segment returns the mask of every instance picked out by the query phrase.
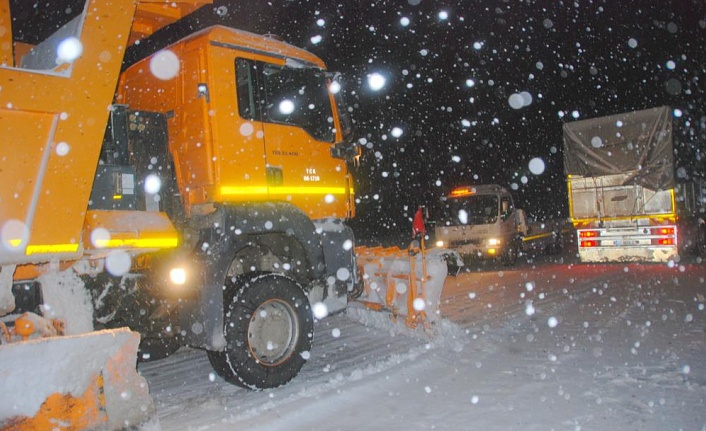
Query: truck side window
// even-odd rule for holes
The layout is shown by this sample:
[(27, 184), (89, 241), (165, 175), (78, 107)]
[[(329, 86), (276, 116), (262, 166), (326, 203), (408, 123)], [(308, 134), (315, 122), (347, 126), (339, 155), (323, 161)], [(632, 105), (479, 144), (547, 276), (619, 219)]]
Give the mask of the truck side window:
[(318, 69), (307, 67), (299, 68), (282, 66), (238, 58), (236, 62), (236, 77), (238, 108), (240, 116), (246, 119), (299, 126), (318, 141), (333, 142), (335, 138), (331, 101), (328, 89), (328, 79), (324, 72)]
[(283, 123), (300, 126), (316, 139), (322, 141), (333, 142), (334, 137), (333, 128), (333, 117), (327, 85), (327, 77), (317, 69), (284, 67), (264, 63), (263, 72), (265, 95), (265, 112), (267, 116), (266, 121), (277, 123)]
[(237, 90), (238, 110), (241, 117), (246, 119), (255, 120), (260, 120), (259, 110), (257, 108), (256, 100), (257, 96), (255, 74), (256, 67), (254, 61), (238, 58), (236, 61), (236, 80)]
[(503, 220), (506, 219), (513, 210), (513, 206), (511, 200), (507, 197), (502, 197), (501, 200), (501, 209), (500, 213)]

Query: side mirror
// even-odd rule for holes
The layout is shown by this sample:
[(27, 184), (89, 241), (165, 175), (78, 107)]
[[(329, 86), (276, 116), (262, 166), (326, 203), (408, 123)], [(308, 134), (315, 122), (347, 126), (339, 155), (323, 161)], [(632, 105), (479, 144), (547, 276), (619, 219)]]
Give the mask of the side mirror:
[(351, 162), (357, 159), (361, 154), (361, 150), (360, 146), (356, 141), (352, 140), (344, 140), (346, 141), (339, 142), (332, 145), (331, 150), (331, 157), (344, 160)]

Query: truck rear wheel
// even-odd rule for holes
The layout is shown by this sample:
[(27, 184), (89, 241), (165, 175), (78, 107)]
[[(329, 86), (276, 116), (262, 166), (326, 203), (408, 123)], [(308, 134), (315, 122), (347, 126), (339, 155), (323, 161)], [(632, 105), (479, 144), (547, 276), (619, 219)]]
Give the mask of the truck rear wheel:
[(503, 254), (501, 258), (502, 262), (505, 266), (511, 266), (515, 265), (519, 254), (519, 246), (517, 242), (518, 241), (514, 241), (508, 245)]
[(224, 333), (227, 345), (224, 351), (208, 351), (208, 357), (215, 371), (223, 378), (230, 383), (252, 389), (272, 388), (285, 384), (295, 377), (306, 361), (305, 357), (311, 347), (313, 336), (313, 317), (311, 307), (303, 290), (295, 281), (283, 275), (272, 273), (261, 273), (254, 275), (236, 278), (231, 287), (236, 292), (230, 301), (225, 304)]
[(696, 244), (696, 248), (697, 254), (701, 257), (706, 257), (706, 224), (699, 222), (697, 226)]

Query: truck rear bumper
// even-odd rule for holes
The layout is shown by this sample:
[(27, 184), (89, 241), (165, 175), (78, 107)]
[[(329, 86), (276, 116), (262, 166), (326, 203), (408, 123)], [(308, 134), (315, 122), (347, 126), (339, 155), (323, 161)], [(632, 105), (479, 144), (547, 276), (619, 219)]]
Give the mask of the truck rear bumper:
[(593, 247), (595, 248), (579, 248), (579, 255), (581, 262), (629, 262), (633, 261), (656, 262), (661, 262), (678, 261), (679, 257), (677, 247), (637, 247), (613, 248)]
[(678, 230), (676, 225), (649, 225), (647, 226), (632, 226), (608, 228), (589, 228), (577, 230), (578, 252), (582, 262), (626, 262), (635, 261), (658, 262), (679, 261), (678, 248)]

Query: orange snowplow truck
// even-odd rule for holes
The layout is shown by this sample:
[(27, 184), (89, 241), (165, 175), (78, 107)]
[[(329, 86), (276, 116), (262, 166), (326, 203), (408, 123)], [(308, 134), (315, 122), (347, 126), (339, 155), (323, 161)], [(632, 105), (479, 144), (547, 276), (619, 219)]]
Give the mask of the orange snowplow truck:
[[(129, 67), (121, 77), (111, 123), (113, 135), (125, 136), (103, 150), (125, 161), (98, 167), (112, 174), (135, 168), (135, 185), (140, 203), (166, 213), (180, 232), (181, 249), (163, 259), (153, 258), (150, 268), (151, 297), (160, 299), (147, 326), (164, 317), (163, 331), (150, 335), (151, 354), (166, 354), (173, 347), (183, 344), (206, 349), (213, 368), (228, 382), (254, 388), (277, 387), (293, 378), (306, 360), (313, 336), (313, 314), (310, 304), (317, 304), (328, 313), (343, 310), (357, 283), (353, 232), (343, 222), (354, 215), (354, 194), (346, 162), (359, 154), (357, 144), (350, 139), (348, 125), (342, 124), (334, 92), (338, 85), (321, 60), (310, 53), (274, 39), (218, 26), (202, 30)], [(158, 193), (150, 193), (151, 181), (162, 184)], [(109, 194), (102, 202), (113, 206)]]
[(186, 345), (205, 349), (214, 368), (228, 382), (252, 388), (276, 387), (294, 378), (303, 364), (313, 341), (314, 303), (323, 315), (341, 310), (362, 285), (355, 262), (353, 233), (343, 222), (354, 215), (354, 193), (347, 163), (359, 155), (359, 145), (351, 138), (350, 127), (337, 102), (337, 77), (314, 55), (276, 39), (220, 26), (203, 29), (120, 71), (126, 47), (211, 1), (89, 0), (77, 15), (49, 28), (59, 28), (44, 41), (33, 46), (14, 38), (12, 27), (16, 22), (8, 0), (0, 2), (0, 136), (0, 314), (3, 344), (36, 336), (13, 319), (19, 315), (45, 319), (50, 332), (71, 333), (73, 310), (61, 311), (61, 301), (49, 302), (48, 285), (61, 274), (58, 296), (84, 288), (90, 305), (95, 329), (128, 326), (142, 335), (140, 358), (155, 359)]

